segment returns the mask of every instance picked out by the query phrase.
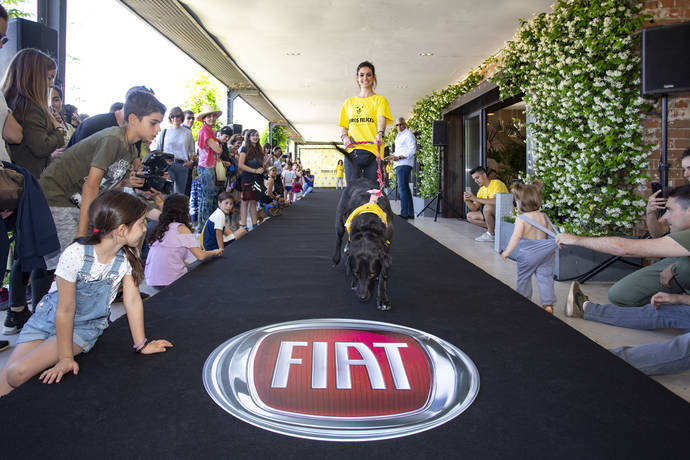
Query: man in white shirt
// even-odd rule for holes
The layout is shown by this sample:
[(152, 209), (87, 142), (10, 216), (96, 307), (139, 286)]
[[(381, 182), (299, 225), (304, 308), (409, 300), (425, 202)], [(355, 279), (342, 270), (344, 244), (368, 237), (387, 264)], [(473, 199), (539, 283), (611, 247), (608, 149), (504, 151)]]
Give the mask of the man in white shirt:
[(401, 204), (400, 216), (404, 219), (414, 219), (414, 211), (411, 191), (409, 185), (410, 174), (414, 164), (414, 159), (417, 148), (416, 138), (406, 126), (405, 119), (401, 117), (397, 119), (396, 126), (398, 133), (395, 140), (395, 155), (390, 156), (394, 161), (394, 166), (396, 173), (398, 191), (400, 196)]

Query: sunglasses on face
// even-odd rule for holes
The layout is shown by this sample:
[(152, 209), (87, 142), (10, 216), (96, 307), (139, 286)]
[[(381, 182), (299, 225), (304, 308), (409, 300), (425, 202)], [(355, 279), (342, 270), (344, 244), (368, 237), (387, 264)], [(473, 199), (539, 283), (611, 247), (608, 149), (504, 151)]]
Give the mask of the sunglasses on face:
[(182, 115), (174, 115), (170, 116), (170, 119), (182, 119), (185, 117)]
[(2, 35), (0, 39), (0, 44), (4, 45), (9, 41), (9, 37), (5, 35)]

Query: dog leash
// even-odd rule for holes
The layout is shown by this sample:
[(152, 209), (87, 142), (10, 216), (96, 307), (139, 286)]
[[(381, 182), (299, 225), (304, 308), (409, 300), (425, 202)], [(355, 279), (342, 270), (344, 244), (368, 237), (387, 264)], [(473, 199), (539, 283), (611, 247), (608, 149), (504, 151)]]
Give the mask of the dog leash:
[(377, 168), (377, 173), (379, 185), (379, 190), (377, 191), (376, 196), (379, 197), (382, 195), (384, 186), (382, 170), (381, 158), (381, 143), (377, 141), (378, 142), (368, 141), (361, 141), (355, 142), (351, 136), (347, 136), (350, 142), (345, 148), (347, 150), (356, 145), (367, 144), (373, 144), (377, 145), (378, 156), (376, 154)]

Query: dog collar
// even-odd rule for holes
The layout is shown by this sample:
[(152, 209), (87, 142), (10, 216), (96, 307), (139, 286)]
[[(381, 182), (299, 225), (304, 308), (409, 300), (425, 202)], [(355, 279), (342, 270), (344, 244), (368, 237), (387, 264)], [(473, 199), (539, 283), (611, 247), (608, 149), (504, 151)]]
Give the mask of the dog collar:
[[(373, 203), (369, 202), (358, 207), (349, 215), (344, 225), (347, 231), (348, 235), (348, 240), (350, 240), (350, 229), (352, 221), (354, 218), (361, 214), (370, 213), (377, 215), (387, 227), (387, 217), (385, 213), (381, 207), (377, 203)], [(386, 241), (386, 245), (390, 245), (390, 241)]]

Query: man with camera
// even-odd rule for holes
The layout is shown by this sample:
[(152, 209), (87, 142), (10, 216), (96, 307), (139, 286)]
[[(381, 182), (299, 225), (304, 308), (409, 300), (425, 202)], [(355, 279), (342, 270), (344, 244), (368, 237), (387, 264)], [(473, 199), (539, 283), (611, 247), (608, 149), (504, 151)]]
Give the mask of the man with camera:
[[(666, 280), (651, 276), (644, 277), (644, 270), (653, 270), (654, 265), (637, 271), (619, 282), (638, 274), (636, 278), (627, 281), (624, 287), (629, 290), (632, 298), (638, 298), (639, 306), (614, 304), (598, 304), (591, 302), (580, 290), (577, 283), (573, 283), (566, 304), (566, 316), (637, 329), (676, 328), (686, 332), (669, 341), (649, 344), (635, 347), (621, 347), (611, 351), (615, 354), (649, 375), (657, 375), (678, 372), (690, 368), (690, 293), (689, 277), (684, 269), (690, 256), (690, 184), (670, 190), (665, 207), (666, 213), (661, 217), (672, 233), (655, 239), (634, 239), (615, 237), (584, 237), (563, 233), (557, 235), (556, 240), (559, 245), (572, 245), (623, 257), (661, 257), (674, 258), (678, 271), (673, 271), (673, 278)], [(609, 297), (613, 302), (610, 290)]]
[(41, 176), (40, 183), (54, 219), (61, 247), (61, 251), (46, 258), (47, 269), (52, 271), (56, 268), (60, 253), (72, 242), (74, 238), (87, 235), (89, 228), (88, 209), (91, 203), (101, 191), (121, 186), (142, 187), (146, 180), (135, 173), (139, 166), (139, 150), (135, 145), (141, 141), (150, 143), (160, 131), (160, 125), (166, 109), (152, 94), (137, 90), (128, 96), (124, 106), (125, 125), (106, 128), (79, 142), (66, 150), (63, 155), (48, 166)]
[[(634, 307), (644, 305), (650, 302), (651, 297), (660, 290), (677, 289), (681, 287), (690, 287), (690, 260), (686, 257), (669, 257), (635, 271), (618, 281), (609, 289), (608, 296), (610, 301), (615, 305), (627, 307)], [(647, 203), (646, 222), (649, 233), (652, 238), (659, 238), (669, 233), (671, 229), (666, 215), (661, 213), (667, 209), (667, 198), (663, 197), (661, 188), (650, 196)], [(683, 153), (681, 161), (684, 177), (690, 179), (690, 148)], [(678, 232), (690, 228), (690, 220), (677, 219), (673, 232)], [(570, 290), (576, 290), (580, 287), (574, 283)]]

